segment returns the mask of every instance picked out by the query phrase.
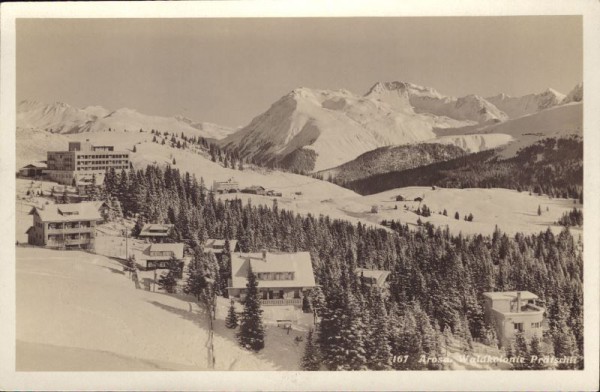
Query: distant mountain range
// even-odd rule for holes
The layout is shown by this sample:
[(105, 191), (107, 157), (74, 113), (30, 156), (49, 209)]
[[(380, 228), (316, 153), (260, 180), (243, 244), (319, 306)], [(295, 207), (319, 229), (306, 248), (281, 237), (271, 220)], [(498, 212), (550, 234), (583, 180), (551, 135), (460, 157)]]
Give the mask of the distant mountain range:
[(142, 128), (146, 131), (155, 130), (181, 133), (185, 133), (189, 136), (201, 136), (206, 138), (221, 139), (236, 130), (210, 123), (196, 123), (182, 116), (169, 117), (154, 116), (143, 114), (135, 110), (124, 108), (112, 111), (99, 106), (91, 106), (81, 109), (59, 102), (49, 104), (28, 100), (19, 103), (17, 107), (17, 127), (24, 129), (40, 129), (54, 133), (69, 134), (87, 132), (96, 132), (112, 130), (122, 130), (136, 131)]
[[(583, 98), (583, 85), (579, 84), (566, 96), (552, 89), (519, 97), (512, 97), (502, 94), (486, 98), (475, 95), (460, 97), (444, 96), (432, 88), (399, 81), (375, 83), (365, 95), (357, 95), (346, 90), (338, 91), (298, 88), (283, 96), (244, 127), (237, 130), (210, 123), (196, 122), (181, 116), (170, 117), (152, 116), (124, 108), (113, 111), (95, 105), (81, 109), (60, 102), (49, 104), (26, 100), (19, 103), (17, 109), (17, 127), (24, 129), (43, 130), (54, 133), (68, 134), (114, 130), (155, 130), (182, 133), (215, 139), (221, 147), (237, 151), (238, 155), (249, 160), (290, 170), (309, 173), (335, 168), (353, 160), (363, 154), (381, 147), (423, 143), (438, 143), (457, 146), (467, 152), (476, 152), (510, 143), (517, 145), (526, 138), (528, 143), (535, 141), (522, 135), (547, 134), (536, 122), (546, 126), (549, 122), (544, 119), (538, 121), (536, 114), (560, 107), (579, 105)], [(551, 118), (563, 127), (562, 132), (567, 133), (581, 128), (582, 121), (575, 108), (552, 113)]]

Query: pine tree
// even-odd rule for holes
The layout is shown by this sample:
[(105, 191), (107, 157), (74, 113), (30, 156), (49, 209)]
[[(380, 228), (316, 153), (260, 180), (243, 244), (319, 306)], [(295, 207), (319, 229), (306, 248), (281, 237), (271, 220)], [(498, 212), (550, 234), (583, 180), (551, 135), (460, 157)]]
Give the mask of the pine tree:
[(548, 365), (538, 360), (544, 356), (544, 354), (541, 346), (542, 343), (538, 336), (534, 334), (530, 342), (530, 349), (529, 353), (530, 355), (528, 359), (530, 364), (530, 369), (537, 370), (542, 370), (547, 368)]
[[(519, 331), (516, 333), (514, 341), (514, 347), (513, 354), (517, 361), (513, 363), (513, 368), (516, 370), (527, 370), (530, 368), (529, 355), (529, 351), (525, 337), (523, 333)], [(521, 359), (523, 361), (521, 364)]]
[(158, 283), (159, 287), (169, 293), (174, 293), (177, 284), (177, 280), (181, 275), (181, 267), (179, 261), (172, 256), (168, 264), (168, 271), (160, 276)]
[(456, 220), (460, 220), (460, 216), (458, 212), (456, 212), (454, 217), (455, 217)]
[(365, 345), (367, 360), (367, 366), (373, 370), (385, 370), (390, 369), (392, 357), (390, 344), (388, 339), (389, 333), (389, 323), (383, 300), (380, 294), (376, 293), (374, 297), (374, 301), (373, 308), (370, 320), (368, 340), (366, 339)]
[(307, 371), (316, 371), (320, 370), (321, 366), (321, 360), (318, 347), (315, 343), (313, 337), (313, 330), (311, 329), (308, 333), (306, 339), (306, 343), (304, 352), (303, 356), (301, 360), (301, 369)]
[(246, 297), (244, 303), (244, 310), (241, 317), (240, 324), (240, 328), (237, 336), (241, 346), (253, 351), (257, 352), (264, 348), (264, 337), (265, 333), (262, 321), (262, 312), (260, 301), (258, 294), (258, 282), (255, 274), (254, 274), (250, 265), (248, 269), (246, 291)]
[(225, 326), (230, 329), (235, 329), (238, 325), (238, 319), (237, 315), (235, 311), (235, 306), (233, 298), (232, 300), (231, 298), (230, 305), (227, 316), (225, 320)]
[(541, 207), (542, 206), (538, 205), (537, 214), (539, 216), (542, 214)]
[(137, 151), (136, 147), (134, 144), (132, 151), (134, 153), (138, 152)]

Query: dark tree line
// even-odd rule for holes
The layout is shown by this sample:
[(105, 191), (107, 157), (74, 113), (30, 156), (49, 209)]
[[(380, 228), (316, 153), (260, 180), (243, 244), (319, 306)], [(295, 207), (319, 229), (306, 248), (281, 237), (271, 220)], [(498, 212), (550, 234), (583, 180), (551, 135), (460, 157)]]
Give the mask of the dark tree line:
[(573, 207), (573, 210), (564, 213), (558, 221), (558, 225), (559, 224), (566, 227), (579, 226), (579, 227), (583, 226), (583, 211)]
[[(107, 174), (105, 181), (106, 191), (120, 201), (124, 214), (142, 221), (174, 223), (172, 240), (185, 242), (192, 252), (200, 278), (208, 276), (215, 282), (226, 282), (229, 273), (227, 256), (220, 262), (199, 253), (200, 245), (208, 238), (237, 239), (243, 252), (256, 252), (264, 248), (288, 252), (310, 251), (316, 280), (322, 288), (313, 293), (312, 306), (320, 317), (314, 347), (328, 369), (404, 369), (435, 368), (440, 365), (392, 361), (391, 355), (428, 353), (434, 354), (442, 351), (444, 336), (455, 335), (469, 351), (472, 339), (486, 339), (490, 328), (484, 322), (482, 293), (488, 291), (527, 290), (537, 294), (546, 304), (550, 331), (546, 340), (561, 350), (581, 353), (583, 348), (582, 283), (583, 275), (582, 244), (573, 237), (566, 227), (558, 236), (549, 231), (528, 235), (518, 233), (513, 238), (497, 229), (490, 235), (458, 236), (427, 223), (415, 230), (399, 222), (390, 222), (391, 231), (322, 216), (302, 215), (283, 209), (243, 202), (239, 199), (223, 202), (206, 189), (203, 180), (170, 167), (149, 166), (144, 170)], [(354, 272), (357, 267), (391, 270), (389, 294), (384, 296), (365, 285)], [(224, 291), (217, 283), (216, 290)]]
[(548, 195), (552, 197), (573, 198), (582, 200), (583, 172), (583, 141), (579, 138), (548, 138), (518, 151), (515, 157), (504, 159), (499, 156), (495, 149), (467, 155), (454, 159), (402, 171), (389, 172), (350, 182), (343, 186), (362, 194), (374, 194), (390, 189), (412, 186), (428, 186), (435, 185), (450, 188), (493, 188), (497, 187)]

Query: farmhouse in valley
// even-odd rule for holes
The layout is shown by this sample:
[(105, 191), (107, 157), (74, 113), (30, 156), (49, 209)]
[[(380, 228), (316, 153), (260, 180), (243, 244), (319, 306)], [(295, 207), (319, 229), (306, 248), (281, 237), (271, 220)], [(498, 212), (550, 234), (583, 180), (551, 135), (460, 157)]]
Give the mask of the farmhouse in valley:
[(148, 223), (144, 224), (138, 236), (138, 238), (147, 240), (151, 242), (163, 242), (167, 238), (168, 238), (174, 226), (173, 224), (156, 224)]
[(94, 177), (97, 184), (102, 184), (106, 170), (113, 169), (117, 171), (128, 170), (130, 166), (129, 157), (129, 153), (124, 151), (114, 151), (114, 146), (96, 146), (87, 141), (85, 142), (69, 142), (68, 151), (51, 151), (47, 152), (47, 168), (44, 172), (51, 179), (62, 184), (70, 185), (89, 184)]
[(42, 208), (33, 207), (29, 214), (33, 216), (33, 226), (27, 230), (29, 244), (51, 248), (70, 249), (74, 248), (87, 249), (92, 249), (94, 245), (95, 231), (96, 224), (104, 220), (109, 207), (103, 202), (84, 202), (72, 204), (44, 205)]
[(245, 299), (248, 269), (251, 265), (252, 270), (257, 277), (259, 294), (263, 305), (301, 305), (303, 296), (305, 292), (315, 287), (315, 281), (310, 254), (309, 252), (286, 253), (264, 251), (260, 253), (232, 253), (231, 262), (231, 283), (228, 289), (229, 296), (243, 301)]
[[(212, 253), (218, 257), (224, 253), (225, 249), (225, 239), (208, 239), (205, 243), (203, 249), (205, 253)], [(234, 252), (239, 252), (239, 246), (237, 240), (229, 240), (229, 250), (232, 254)]]
[(518, 331), (524, 332), (525, 337), (530, 338), (534, 335), (542, 338), (542, 325), (544, 321), (545, 309), (538, 304), (539, 299), (538, 296), (528, 291), (508, 291), (506, 292), (487, 292), (483, 293), (485, 300), (485, 317), (487, 322), (495, 326), (499, 342), (505, 344), (509, 342)]
[(390, 274), (390, 271), (382, 270), (378, 270), (363, 268), (357, 268), (354, 273), (366, 284), (372, 287), (387, 288), (388, 283), (387, 280)]
[(145, 267), (150, 270), (157, 269), (164, 269), (168, 268), (168, 264), (171, 259), (174, 258), (183, 266), (187, 260), (184, 257), (184, 243), (153, 243), (144, 250), (142, 254), (142, 260), (146, 263)]

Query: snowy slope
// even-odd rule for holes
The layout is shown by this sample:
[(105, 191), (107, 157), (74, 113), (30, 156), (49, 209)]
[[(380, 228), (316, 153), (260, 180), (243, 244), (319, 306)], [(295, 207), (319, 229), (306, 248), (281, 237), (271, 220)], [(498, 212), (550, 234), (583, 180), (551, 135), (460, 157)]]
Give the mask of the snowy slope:
[(116, 130), (138, 131), (142, 129), (149, 131), (153, 129), (163, 132), (169, 132), (184, 133), (188, 136), (199, 136), (207, 138), (220, 139), (234, 131), (229, 128), (210, 123), (196, 123), (184, 117), (167, 117), (147, 115), (132, 109), (122, 108), (112, 112), (100, 106), (89, 106), (84, 109), (80, 109), (61, 102), (47, 105), (36, 101), (26, 100), (19, 103), (17, 107), (17, 127), (23, 129), (40, 129), (64, 134)]
[[(123, 273), (122, 265), (112, 259), (79, 251), (56, 251), (38, 248), (17, 248), (16, 255), (16, 365), (18, 370), (93, 371), (115, 371), (208, 370), (208, 350), (209, 330), (207, 317), (192, 298), (136, 289), (133, 282)], [(265, 341), (265, 349), (258, 354), (242, 349), (235, 339), (235, 332), (224, 327), (228, 301), (219, 300), (214, 336), (215, 370), (298, 370), (303, 347), (294, 343), (294, 337), (306, 335), (305, 329), (293, 329), (288, 336), (282, 328), (268, 326)]]
[(265, 160), (279, 160), (299, 150), (315, 152), (314, 167), (308, 167), (308, 171), (316, 171), (340, 165), (367, 151), (384, 146), (422, 141), (434, 137), (432, 129), (439, 122), (431, 116), (415, 114), (410, 106), (400, 106), (399, 102), (392, 106), (384, 101), (357, 96), (345, 90), (334, 91), (300, 88), (293, 91), (276, 102), (265, 112), (253, 119), (251, 123), (237, 132), (220, 141), (222, 146), (237, 147), (243, 156)]
[(420, 86), (411, 83), (395, 81), (393, 82), (377, 82), (364, 96), (370, 98), (384, 101), (393, 105), (397, 104), (404, 105), (409, 104), (418, 113), (429, 113), (438, 116), (442, 116), (461, 121), (469, 121), (481, 123), (485, 123), (491, 121), (503, 121), (507, 119), (507, 115), (485, 99), (476, 95), (469, 95), (457, 98), (444, 96), (432, 88)]
[(486, 98), (486, 100), (492, 103), (499, 109), (506, 113), (511, 119), (535, 113), (536, 112), (556, 106), (562, 103), (565, 98), (565, 95), (550, 88), (538, 94), (530, 94), (519, 97), (512, 97), (505, 94), (501, 94), (491, 97)]

